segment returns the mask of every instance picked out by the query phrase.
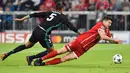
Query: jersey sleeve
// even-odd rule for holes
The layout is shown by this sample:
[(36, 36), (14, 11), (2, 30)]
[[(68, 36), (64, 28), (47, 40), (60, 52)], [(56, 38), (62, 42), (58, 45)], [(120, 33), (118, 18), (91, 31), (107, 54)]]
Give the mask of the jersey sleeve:
[(77, 33), (78, 33), (78, 29), (74, 26), (73, 25), (70, 21), (69, 23), (69, 20), (65, 17), (63, 20), (63, 24), (65, 25), (71, 30)]
[(103, 26), (101, 22), (97, 23), (97, 26), (95, 27), (97, 30), (97, 32), (100, 28), (100, 32), (101, 31), (105, 32), (108, 37), (112, 37), (111, 36), (109, 29), (107, 29)]
[(95, 29), (96, 31), (100, 30), (104, 32), (105, 32), (105, 28), (102, 24), (102, 22), (100, 22), (96, 23), (96, 25), (92, 28)]
[(48, 12), (37, 12), (29, 15), (30, 18), (35, 17), (40, 17), (44, 18), (50, 13)]

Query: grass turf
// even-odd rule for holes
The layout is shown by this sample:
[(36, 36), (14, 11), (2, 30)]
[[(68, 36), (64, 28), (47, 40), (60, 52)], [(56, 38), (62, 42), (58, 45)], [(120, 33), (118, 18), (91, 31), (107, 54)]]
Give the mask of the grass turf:
[[(36, 44), (33, 48), (25, 50), (16, 54), (12, 55), (9, 57), (4, 61), (1, 61), (0, 59), (0, 73), (37, 73), (35, 72), (42, 73), (130, 73), (130, 54), (129, 56), (130, 50), (130, 45), (123, 45), (105, 44), (99, 44), (90, 49), (89, 51), (82, 56), (77, 60), (75, 60), (71, 61), (56, 65), (50, 66), (39, 67), (31, 66), (27, 66), (27, 64), (25, 58), (26, 56), (35, 54), (46, 49), (44, 49), (38, 44)], [(4, 52), (10, 51), (12, 49), (19, 45), (20, 44), (0, 44), (0, 54), (2, 54)], [(116, 54), (121, 54), (123, 56), (123, 60), (122, 64), (114, 64), (112, 61), (112, 56)], [(59, 49), (63, 47), (64, 44), (54, 44), (55, 48)]]

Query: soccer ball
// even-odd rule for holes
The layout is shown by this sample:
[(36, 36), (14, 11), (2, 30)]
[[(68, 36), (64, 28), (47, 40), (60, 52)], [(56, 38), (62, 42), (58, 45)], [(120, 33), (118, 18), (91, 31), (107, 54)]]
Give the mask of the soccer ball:
[(122, 56), (119, 54), (117, 54), (113, 56), (113, 62), (116, 64), (121, 64), (122, 62)]

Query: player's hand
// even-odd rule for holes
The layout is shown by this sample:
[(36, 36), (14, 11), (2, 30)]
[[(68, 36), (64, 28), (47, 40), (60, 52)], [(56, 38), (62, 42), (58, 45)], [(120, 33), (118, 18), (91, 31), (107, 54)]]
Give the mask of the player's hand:
[(42, 59), (41, 58), (37, 58), (34, 62), (34, 66), (41, 66), (42, 64)]
[(17, 18), (13, 18), (14, 21), (22, 21), (22, 19)]
[(83, 34), (83, 32), (79, 31), (78, 32), (79, 35)]
[(80, 35), (84, 33), (80, 32), (78, 34)]
[(118, 39), (119, 40), (115, 40), (118, 44), (122, 44), (124, 42), (122, 40)]

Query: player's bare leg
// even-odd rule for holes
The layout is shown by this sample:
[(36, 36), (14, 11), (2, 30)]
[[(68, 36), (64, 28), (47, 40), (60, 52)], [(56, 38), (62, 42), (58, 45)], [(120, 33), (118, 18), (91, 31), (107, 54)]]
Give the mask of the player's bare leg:
[(42, 63), (42, 65), (54, 65), (68, 61), (73, 60), (78, 58), (73, 54), (75, 53), (71, 52), (65, 56), (61, 58), (55, 58), (52, 60), (45, 62)]
[(43, 57), (42, 56), (42, 60), (50, 59), (51, 58), (56, 56), (67, 52), (68, 51), (64, 46), (63, 48), (52, 52)]
[[(63, 62), (74, 59), (78, 58), (73, 54), (75, 53), (73, 53), (69, 51), (64, 47), (62, 49), (55, 51), (54, 51), (43, 57), (41, 58), (43, 59), (37, 59), (34, 63), (35, 66), (48, 65), (50, 64), (51, 65), (57, 64)], [(56, 58), (50, 61), (44, 63), (44, 61), (42, 64), (42, 60), (50, 59), (51, 58), (61, 54), (66, 53), (66, 52), (70, 52), (70, 53), (65, 56), (61, 58)]]
[(39, 59), (35, 60), (34, 65), (36, 66), (40, 66), (40, 64), (41, 64), (43, 60), (48, 59), (54, 57), (63, 53), (66, 53), (67, 51), (67, 50), (64, 46), (63, 48), (52, 52), (46, 55), (41, 58), (37, 58)]
[(3, 61), (9, 56), (13, 54), (21, 51), (28, 48), (32, 47), (35, 43), (33, 43), (29, 41), (25, 44), (24, 45), (20, 45), (14, 49), (6, 53), (3, 53), (1, 57), (2, 61)]

